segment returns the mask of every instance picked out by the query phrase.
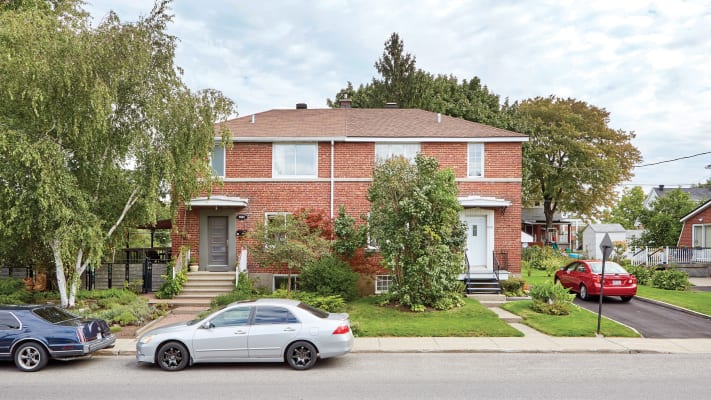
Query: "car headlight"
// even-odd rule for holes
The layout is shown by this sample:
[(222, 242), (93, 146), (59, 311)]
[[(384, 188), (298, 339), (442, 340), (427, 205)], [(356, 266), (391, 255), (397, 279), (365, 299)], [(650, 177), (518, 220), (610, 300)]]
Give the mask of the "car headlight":
[(139, 343), (144, 344), (144, 345), (150, 343), (153, 337), (152, 335), (145, 335), (147, 336), (143, 336), (139, 339)]

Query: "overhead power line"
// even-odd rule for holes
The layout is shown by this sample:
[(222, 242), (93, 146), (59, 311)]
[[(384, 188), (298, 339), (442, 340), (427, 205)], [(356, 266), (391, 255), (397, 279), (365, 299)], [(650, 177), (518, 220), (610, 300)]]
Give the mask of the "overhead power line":
[(695, 157), (702, 155), (709, 154), (711, 154), (711, 151), (707, 152), (704, 152), (687, 156), (677, 158), (658, 162), (645, 164), (637, 165), (634, 167), (637, 168), (651, 166), (672, 162)]

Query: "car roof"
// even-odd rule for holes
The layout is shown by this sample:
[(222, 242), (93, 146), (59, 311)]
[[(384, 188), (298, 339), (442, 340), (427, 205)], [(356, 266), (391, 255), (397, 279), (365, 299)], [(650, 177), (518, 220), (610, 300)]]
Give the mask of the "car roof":
[(249, 304), (272, 305), (284, 305), (297, 306), (301, 301), (291, 299), (275, 298), (260, 298), (258, 299), (242, 301), (238, 301), (230, 304), (229, 306), (237, 305), (242, 304)]
[(30, 305), (25, 304), (21, 305), (12, 305), (0, 304), (0, 310), (13, 311), (27, 311), (35, 309), (43, 306), (34, 304)]

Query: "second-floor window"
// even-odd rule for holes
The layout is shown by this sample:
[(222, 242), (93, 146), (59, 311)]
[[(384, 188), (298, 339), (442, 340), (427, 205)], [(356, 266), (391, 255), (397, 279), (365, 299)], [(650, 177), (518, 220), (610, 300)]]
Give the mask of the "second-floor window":
[(221, 144), (217, 143), (214, 147), (213, 151), (211, 155), (211, 164), (213, 175), (223, 177), (225, 176), (225, 148)]
[(286, 143), (273, 143), (272, 168), (273, 166), (272, 174), (274, 178), (283, 177), (297, 177), (316, 178), (318, 169), (317, 159), (318, 147), (316, 143), (300, 143), (296, 144)]
[(484, 143), (469, 143), (468, 148), (468, 177), (483, 177), (484, 167)]
[(377, 162), (383, 162), (391, 158), (400, 156), (412, 161), (414, 160), (416, 156), (420, 151), (420, 143), (376, 143), (375, 148)]

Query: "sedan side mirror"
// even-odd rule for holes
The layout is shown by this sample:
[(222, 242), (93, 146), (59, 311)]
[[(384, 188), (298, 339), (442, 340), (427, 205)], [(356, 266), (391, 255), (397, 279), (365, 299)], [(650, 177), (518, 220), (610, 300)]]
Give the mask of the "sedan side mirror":
[(214, 326), (210, 321), (206, 321), (202, 323), (200, 327), (202, 329), (210, 329), (214, 327)]

